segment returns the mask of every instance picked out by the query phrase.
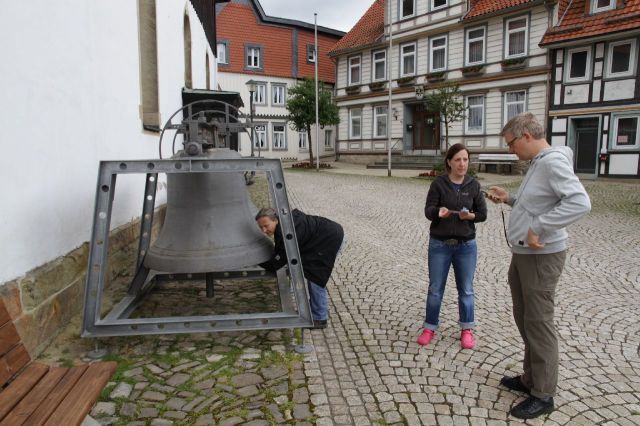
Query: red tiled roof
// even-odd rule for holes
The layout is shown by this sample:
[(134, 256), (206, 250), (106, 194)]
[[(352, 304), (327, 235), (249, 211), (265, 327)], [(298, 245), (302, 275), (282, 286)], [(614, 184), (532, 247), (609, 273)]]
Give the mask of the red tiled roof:
[(463, 17), (463, 21), (469, 19), (492, 13), (498, 11), (534, 1), (535, 0), (477, 0), (472, 2), (471, 7), (467, 14)]
[[(587, 12), (588, 3), (584, 4), (586, 0), (573, 0), (569, 4), (566, 12), (559, 25), (549, 28), (543, 38), (540, 44), (542, 46), (566, 41), (579, 39), (640, 28), (640, 0), (627, 0), (623, 8), (613, 10), (589, 15)], [(560, 4), (562, 8), (559, 15), (563, 17), (565, 1)]]
[(331, 48), (330, 55), (334, 56), (342, 51), (371, 44), (379, 40), (384, 33), (385, 0), (375, 0), (367, 11), (347, 34), (343, 37)]
[[(273, 24), (260, 19), (258, 12), (248, 3), (228, 3), (219, 12), (216, 18), (217, 39), (227, 42), (228, 50), (228, 64), (218, 64), (218, 72), (223, 73), (231, 73), (254, 74), (258, 76), (274, 76), (287, 78), (314, 77), (314, 65), (307, 63), (307, 46), (314, 44), (314, 29), (302, 26)], [(339, 36), (324, 32), (318, 32), (318, 50), (319, 54), (318, 71), (320, 80), (331, 83), (335, 83), (335, 64), (328, 58), (328, 51), (337, 41)], [(248, 42), (261, 45), (265, 50), (263, 68), (255, 70), (247, 70), (245, 66), (245, 46)], [(293, 28), (297, 28), (297, 63), (295, 63), (293, 53), (294, 41)], [(293, 74), (294, 65), (298, 72)]]

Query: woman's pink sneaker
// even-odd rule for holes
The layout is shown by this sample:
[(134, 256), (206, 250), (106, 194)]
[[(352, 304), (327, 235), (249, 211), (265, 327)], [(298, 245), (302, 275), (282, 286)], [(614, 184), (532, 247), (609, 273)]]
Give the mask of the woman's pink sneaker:
[(462, 330), (461, 335), (461, 347), (464, 349), (473, 349), (475, 345), (475, 339), (473, 335), (472, 330), (468, 329), (466, 330)]
[(432, 330), (428, 329), (424, 329), (421, 335), (418, 337), (417, 342), (420, 345), (425, 346), (429, 344), (433, 338), (435, 334), (436, 333)]

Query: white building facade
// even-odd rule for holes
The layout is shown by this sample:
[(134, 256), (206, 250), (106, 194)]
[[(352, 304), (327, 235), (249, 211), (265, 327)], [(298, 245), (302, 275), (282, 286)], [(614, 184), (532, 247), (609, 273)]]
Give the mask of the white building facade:
[[(205, 4), (198, 1), (115, 0), (107, 2), (72, 0), (64, 2), (4, 2), (0, 16), (0, 31), (3, 42), (0, 48), (0, 90), (3, 94), (0, 109), (4, 154), (0, 160), (0, 192), (3, 198), (0, 208), (0, 295), (4, 294), (28, 272), (48, 262), (60, 260), (89, 240), (91, 235), (98, 166), (101, 160), (158, 158), (159, 130), (172, 113), (182, 106), (181, 91), (184, 87), (208, 88), (217, 86), (215, 54), (211, 47), (210, 35), (215, 33), (214, 23), (209, 27), (209, 39), (193, 6)], [(144, 191), (144, 176), (119, 178), (111, 224), (113, 228), (129, 223), (141, 214)], [(51, 300), (64, 291), (66, 284), (61, 282), (60, 287), (46, 297)], [(166, 190), (160, 186), (158, 203), (165, 202)], [(25, 298), (18, 287), (18, 300)], [(85, 263), (78, 266), (79, 270), (87, 268)], [(46, 319), (48, 314), (33, 314)], [(165, 159), (170, 148), (164, 147)]]
[(326, 89), (333, 91), (335, 79), (335, 64), (328, 56), (329, 49), (345, 34), (340, 31), (317, 25), (318, 61), (316, 65), (315, 42), (315, 25), (304, 22), (268, 16), (264, 12), (258, 0), (232, 0), (227, 3), (218, 5), (216, 12), (218, 35), (218, 54), (219, 88), (226, 91), (239, 92), (244, 104), (243, 113), (250, 113), (250, 93), (248, 83), (254, 83), (253, 101), (255, 129), (252, 148), (250, 133), (239, 134), (239, 152), (244, 156), (252, 155), (285, 160), (308, 160), (310, 143), (314, 156), (334, 157), (336, 132), (335, 125), (317, 129), (312, 125), (310, 141), (306, 132), (298, 132), (290, 126), (286, 104), (290, 89), (304, 78), (314, 79), (317, 65), (318, 79)]
[[(459, 85), (467, 111), (464, 119), (453, 124), (449, 131), (449, 145), (459, 142), (466, 144), (473, 152), (506, 152), (507, 148), (499, 134), (507, 120), (522, 111), (530, 111), (542, 118), (545, 114), (547, 94), (547, 51), (537, 45), (549, 25), (549, 12), (541, 1), (497, 5), (482, 1), (471, 2), (471, 9), (467, 2), (456, 0), (417, 0), (407, 1), (391, 0), (392, 46), (389, 50), (389, 16), (388, 3), (380, 1), (371, 6), (385, 9), (373, 14), (368, 19), (384, 19), (384, 33), (375, 39), (334, 48), (332, 54), (337, 60), (337, 101), (340, 108), (341, 123), (338, 132), (338, 150), (341, 157), (384, 153), (388, 150), (387, 119), (389, 115), (392, 151), (406, 155), (440, 155), (446, 147), (443, 141), (445, 133), (436, 111), (428, 111), (422, 98), (448, 81)], [(392, 114), (388, 114), (388, 81), (392, 84)], [(387, 60), (391, 63), (389, 80)]]

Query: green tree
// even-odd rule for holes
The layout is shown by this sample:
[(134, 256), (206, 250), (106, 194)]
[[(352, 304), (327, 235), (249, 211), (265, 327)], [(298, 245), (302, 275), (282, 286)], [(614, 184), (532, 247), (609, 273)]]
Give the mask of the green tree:
[[(315, 80), (306, 78), (288, 90), (289, 94), (287, 105), (290, 127), (295, 130), (300, 132), (304, 131), (307, 133), (310, 167), (313, 163), (313, 155), (311, 133), (311, 126), (315, 124), (316, 119), (315, 108)], [(333, 103), (330, 91), (324, 88), (324, 85), (320, 82), (318, 90), (319, 95), (318, 100), (318, 116), (320, 127), (335, 125), (339, 123), (338, 107)]]
[(449, 149), (449, 130), (452, 126), (454, 122), (464, 119), (466, 115), (466, 110), (458, 84), (448, 82), (425, 96), (424, 101), (429, 111), (439, 112), (441, 121), (444, 123), (445, 131), (445, 137), (446, 149)]

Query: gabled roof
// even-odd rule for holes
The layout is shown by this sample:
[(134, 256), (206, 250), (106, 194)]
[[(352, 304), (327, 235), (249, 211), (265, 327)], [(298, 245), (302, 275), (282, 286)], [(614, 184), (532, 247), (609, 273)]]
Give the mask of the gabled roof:
[[(627, 0), (622, 7), (609, 11), (593, 14), (588, 14), (589, 0), (573, 0), (568, 2), (565, 0), (560, 3), (560, 20), (559, 24), (548, 29), (541, 42), (541, 46), (593, 37), (640, 28), (640, 0)], [(616, 0), (619, 4), (624, 0)]]
[[(267, 15), (258, 0), (250, 0), (250, 2), (245, 1), (239, 2), (233, 2), (229, 0), (214, 0), (218, 3), (238, 3), (247, 5), (250, 3), (262, 22), (272, 24), (303, 28), (314, 31), (316, 27), (312, 24), (303, 21), (284, 18), (275, 17)], [(334, 36), (344, 36), (345, 33), (342, 31), (322, 26), (317, 26), (318, 33), (322, 33)], [(216, 16), (226, 5), (222, 4), (216, 7)]]
[(464, 21), (501, 11), (525, 4), (534, 2), (534, 0), (477, 0), (472, 2), (469, 10), (460, 21)]
[(348, 33), (337, 42), (332, 48), (329, 54), (331, 56), (335, 56), (345, 51), (358, 47), (363, 47), (377, 42), (384, 34), (384, 28), (385, 0), (375, 0), (374, 2), (366, 12)]

